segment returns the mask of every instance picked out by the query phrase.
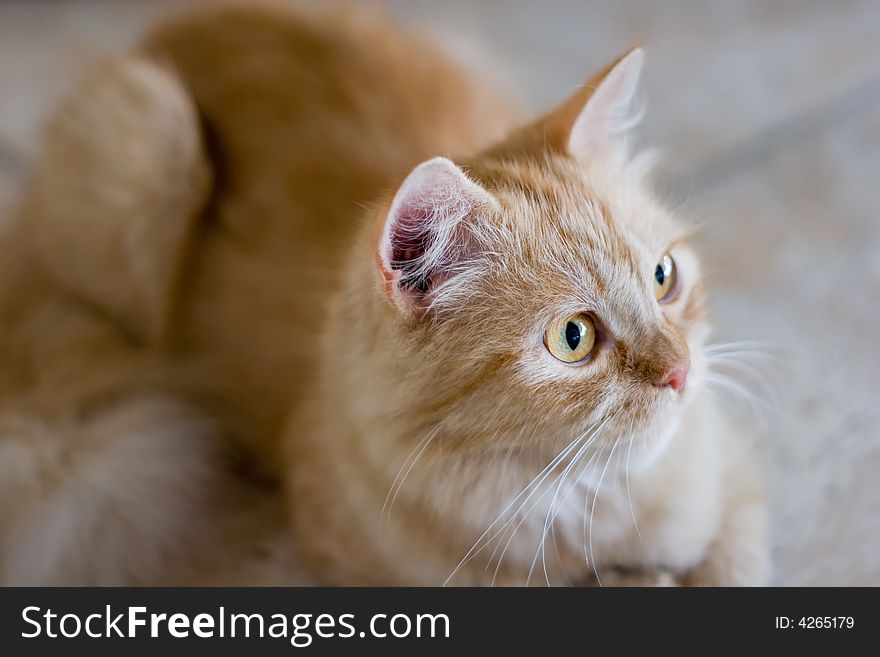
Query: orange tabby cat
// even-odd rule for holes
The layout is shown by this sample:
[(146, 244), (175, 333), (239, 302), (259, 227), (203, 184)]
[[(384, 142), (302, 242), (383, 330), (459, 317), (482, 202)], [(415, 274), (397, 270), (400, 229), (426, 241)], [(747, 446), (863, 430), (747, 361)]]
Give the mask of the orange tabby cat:
[[(0, 418), (64, 448), (65, 458), (36, 451), (39, 441), (0, 429), (0, 451), (14, 444), (36, 472), (55, 470), (37, 487), (28, 473), (0, 470), (0, 507), (28, 495), (19, 523), (3, 529), (2, 573), (8, 581), (213, 581), (218, 571), (266, 561), (259, 577), (290, 578), (271, 490), (249, 485), (263, 524), (241, 525), (243, 501), (223, 494), (230, 476), (243, 486), (258, 473), (284, 482), (297, 553), (316, 581), (349, 584), (635, 583), (762, 584), (769, 575), (762, 492), (740, 435), (724, 421), (703, 391), (706, 324), (698, 267), (684, 230), (655, 202), (643, 184), (644, 159), (629, 157), (622, 141), (643, 55), (633, 50), (550, 114), (501, 138), (510, 127), (506, 106), (414, 37), (362, 15), (319, 16), (275, 4), (215, 6), (158, 28), (139, 52), (107, 64), (79, 89), (58, 116), (3, 251), (16, 254), (4, 287), (1, 347), (11, 363)], [(47, 537), (74, 546), (61, 555), (20, 556)], [(227, 441), (251, 463), (233, 470), (220, 448)]]
[(698, 265), (684, 229), (656, 203), (643, 184), (644, 160), (628, 158), (622, 140), (643, 57), (636, 49), (598, 76), (562, 106), (476, 156), (454, 162), (438, 156), (415, 167), (391, 199), (376, 206), (353, 241), (343, 283), (332, 298), (322, 340), (318, 376), (288, 434), (288, 462), (293, 474), (289, 497), (301, 551), (328, 581), (336, 583), (457, 584), (610, 583), (764, 584), (768, 566), (762, 493), (739, 432), (725, 421), (704, 391), (706, 318)]

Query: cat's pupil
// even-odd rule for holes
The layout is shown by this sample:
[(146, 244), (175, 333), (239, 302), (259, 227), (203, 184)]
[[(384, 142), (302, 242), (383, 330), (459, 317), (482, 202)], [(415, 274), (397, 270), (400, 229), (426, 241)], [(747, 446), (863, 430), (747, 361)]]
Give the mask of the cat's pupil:
[(565, 336), (568, 347), (573, 351), (576, 350), (581, 338), (581, 331), (577, 324), (573, 322), (568, 322), (565, 331)]
[(660, 286), (664, 285), (665, 279), (665, 273), (662, 264), (658, 264), (655, 271), (655, 279)]

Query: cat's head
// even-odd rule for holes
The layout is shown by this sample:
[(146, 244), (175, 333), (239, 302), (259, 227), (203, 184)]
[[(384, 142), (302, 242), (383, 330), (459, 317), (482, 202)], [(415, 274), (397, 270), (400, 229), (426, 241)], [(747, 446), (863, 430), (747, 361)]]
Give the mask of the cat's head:
[(642, 456), (659, 451), (677, 424), (683, 408), (703, 384), (702, 347), (707, 328), (698, 262), (687, 241), (688, 233), (658, 203), (645, 186), (643, 159), (630, 157), (624, 144), (643, 55), (635, 49), (608, 68), (556, 110), (514, 133), (502, 143), (461, 166), (439, 156), (416, 167), (399, 188), (387, 213), (376, 253), (378, 279), (392, 310), (394, 367), (389, 370), (396, 397), (407, 399), (407, 411), (425, 419), (425, 427), (442, 421), (447, 445), (482, 451), (552, 445), (555, 450), (580, 436), (582, 444), (595, 432), (595, 445), (608, 448), (632, 440)]

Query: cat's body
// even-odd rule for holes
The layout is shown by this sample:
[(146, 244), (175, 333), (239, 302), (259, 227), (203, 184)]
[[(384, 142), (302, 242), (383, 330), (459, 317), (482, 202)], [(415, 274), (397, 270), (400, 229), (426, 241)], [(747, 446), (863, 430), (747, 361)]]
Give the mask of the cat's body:
[[(595, 134), (574, 120), (595, 103), (582, 96), (504, 142), (496, 142), (510, 126), (505, 106), (417, 40), (364, 17), (326, 19), (272, 5), (211, 8), (160, 27), (139, 52), (98, 70), (55, 119), (33, 183), (3, 244), (4, 255), (2, 424), (14, 426), (0, 440), (1, 461), (19, 464), (0, 471), (0, 508), (26, 500), (2, 531), (4, 581), (135, 582), (224, 580), (218, 570), (271, 559), (267, 580), (288, 581), (285, 559), (262, 558), (262, 543), (286, 534), (270, 492), (250, 493), (272, 527), (242, 528), (242, 499), (229, 500), (224, 448), (247, 455), (253, 470), (283, 481), (299, 553), (316, 581), (353, 584), (542, 583), (572, 583), (630, 581), (670, 574), (692, 583), (764, 583), (767, 567), (760, 487), (742, 444), (701, 391), (699, 349), (705, 334), (698, 283), (689, 280), (674, 321), (694, 326), (685, 339), (671, 328), (652, 334), (657, 306), (616, 291), (624, 279), (639, 286), (639, 253), (668, 248), (683, 235), (642, 189), (638, 173), (615, 154), (585, 162), (564, 152), (570, 132), (592, 146)], [(549, 321), (547, 302), (595, 304), (605, 290), (609, 318), (596, 318), (595, 367), (624, 346), (649, 352), (620, 361), (640, 381), (665, 376), (669, 353), (691, 355), (693, 373), (682, 395), (661, 386), (658, 400), (608, 399), (598, 383), (571, 379), (589, 368), (557, 367), (520, 327)], [(501, 558), (509, 532), (493, 521), (563, 447), (583, 433), (553, 470), (506, 511), (530, 511)], [(471, 181), (447, 160), (433, 160), (406, 179), (431, 203), (413, 210), (402, 191), (389, 195), (415, 165), (438, 155), (464, 158)], [(96, 484), (92, 465), (131, 437), (142, 447), (120, 452), (119, 483)], [(63, 457), (40, 455), (28, 433), (64, 420)], [(606, 407), (568, 413), (557, 386), (586, 386)], [(76, 547), (23, 566), (19, 554), (56, 535)], [(483, 321), (514, 325), (507, 348), (482, 348)], [(40, 462), (34, 470), (60, 470), (37, 488), (19, 466), (23, 457)], [(170, 572), (167, 564), (205, 551), (225, 553), (186, 561), (189, 572)], [(77, 484), (102, 497), (98, 507), (68, 494)], [(642, 322), (644, 330), (613, 319), (621, 304)], [(681, 244), (681, 270), (696, 277), (696, 261)], [(617, 254), (622, 266), (589, 272), (598, 263)], [(573, 297), (571, 283), (577, 277), (593, 291)], [(424, 242), (432, 216), (446, 227)], [(558, 517), (549, 524), (548, 506), (557, 491)], [(131, 507), (130, 492), (156, 516)], [(409, 225), (393, 222), (402, 202)], [(592, 427), (602, 440), (586, 444)]]
[(169, 64), (193, 98), (205, 125), (217, 188), (213, 209), (186, 275), (173, 334), (176, 348), (188, 353), (205, 352), (211, 365), (221, 364), (223, 381), (237, 384), (226, 397), (229, 404), (243, 402), (248, 424), (261, 419), (248, 438), (248, 448), (258, 448), (264, 462), (277, 465), (277, 443), (292, 403), (312, 380), (316, 349), (329, 296), (338, 287), (351, 233), (357, 228), (363, 207), (400, 180), (412, 166), (436, 153), (470, 152), (501, 136), (508, 125), (494, 99), (416, 39), (390, 30), (384, 22), (368, 15), (345, 13), (330, 17), (256, 5), (200, 13), (156, 30), (146, 47), (153, 60)]

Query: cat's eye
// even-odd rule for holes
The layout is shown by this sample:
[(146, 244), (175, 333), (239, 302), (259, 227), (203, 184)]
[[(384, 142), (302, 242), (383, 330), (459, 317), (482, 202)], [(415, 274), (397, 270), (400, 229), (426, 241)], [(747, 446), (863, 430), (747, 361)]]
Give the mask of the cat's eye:
[(670, 254), (665, 254), (655, 268), (653, 285), (654, 295), (658, 302), (662, 303), (671, 301), (677, 291), (677, 273), (675, 263)]
[(596, 336), (594, 324), (588, 315), (584, 313), (577, 313), (552, 324), (545, 334), (545, 345), (549, 352), (557, 359), (568, 364), (580, 363), (588, 357), (593, 348)]

